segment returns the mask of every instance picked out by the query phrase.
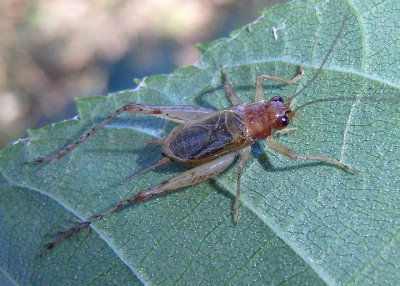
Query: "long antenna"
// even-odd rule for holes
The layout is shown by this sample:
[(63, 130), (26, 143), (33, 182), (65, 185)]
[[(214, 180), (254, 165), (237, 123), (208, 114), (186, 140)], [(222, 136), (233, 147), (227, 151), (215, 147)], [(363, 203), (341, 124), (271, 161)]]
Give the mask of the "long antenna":
[(286, 104), (290, 104), (292, 100), (300, 94), (308, 87), (309, 87), (312, 82), (317, 78), (326, 62), (328, 58), (332, 52), (342, 33), (344, 29), (344, 27), (345, 21), (349, 18), (345, 16), (344, 16), (341, 27), (340, 28), (328, 52), (324, 58), (319, 68), (312, 78), (297, 92), (291, 97), (287, 98), (285, 101)]
[(359, 98), (357, 97), (334, 97), (330, 98), (326, 98), (314, 100), (306, 103), (300, 106), (295, 108), (293, 111), (294, 115), (295, 114), (301, 109), (309, 105), (310, 105), (321, 102), (337, 101), (350, 100), (356, 100)]

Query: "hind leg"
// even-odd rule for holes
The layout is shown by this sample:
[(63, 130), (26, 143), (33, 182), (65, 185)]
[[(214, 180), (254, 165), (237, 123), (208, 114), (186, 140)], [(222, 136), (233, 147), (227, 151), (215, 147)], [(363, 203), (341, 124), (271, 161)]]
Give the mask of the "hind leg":
[(71, 144), (67, 146), (54, 155), (52, 155), (40, 158), (28, 163), (38, 164), (49, 161), (53, 163), (57, 161), (77, 147), (93, 135), (99, 130), (121, 113), (126, 112), (137, 114), (143, 114), (157, 117), (180, 123), (184, 123), (187, 121), (198, 119), (209, 113), (213, 112), (213, 110), (207, 108), (195, 106), (157, 106), (143, 105), (132, 103), (130, 103), (118, 109), (99, 124), (95, 126), (87, 133)]
[(196, 184), (206, 180), (220, 173), (230, 166), (236, 155), (236, 153), (231, 153), (215, 160), (193, 168), (186, 171), (176, 176), (153, 187), (140, 191), (134, 196), (119, 203), (97, 215), (93, 216), (86, 221), (83, 221), (76, 226), (68, 229), (65, 231), (58, 231), (59, 237), (45, 246), (45, 251), (51, 250), (56, 245), (73, 234), (78, 233), (83, 229), (88, 227), (93, 223), (101, 219), (109, 214), (118, 210), (136, 201), (143, 201), (155, 196), (178, 189)]

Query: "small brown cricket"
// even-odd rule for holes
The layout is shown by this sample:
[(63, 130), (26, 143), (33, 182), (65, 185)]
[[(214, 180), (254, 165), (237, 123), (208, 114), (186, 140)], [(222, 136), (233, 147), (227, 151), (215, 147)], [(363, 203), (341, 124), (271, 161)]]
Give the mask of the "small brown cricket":
[(255, 102), (251, 104), (240, 104), (236, 95), (223, 68), (221, 68), (221, 74), (225, 81), (224, 88), (233, 106), (218, 111), (196, 106), (154, 106), (129, 103), (117, 110), (102, 122), (93, 128), (74, 143), (67, 146), (55, 155), (40, 158), (32, 162), (36, 164), (48, 161), (54, 163), (73, 150), (119, 114), (123, 112), (144, 114), (154, 116), (179, 123), (164, 140), (153, 140), (162, 145), (162, 157), (157, 163), (141, 172), (142, 173), (173, 161), (193, 168), (153, 187), (140, 191), (134, 196), (117, 204), (105, 211), (88, 219), (65, 231), (59, 231), (59, 237), (45, 246), (45, 250), (50, 250), (61, 241), (87, 227), (111, 213), (135, 201), (142, 201), (160, 194), (202, 182), (220, 173), (230, 166), (236, 156), (242, 151), (242, 155), (237, 163), (237, 186), (235, 202), (233, 208), (233, 217), (236, 224), (240, 192), (240, 182), (241, 172), (250, 157), (252, 143), (258, 139), (265, 139), (268, 146), (272, 149), (292, 159), (313, 160), (327, 162), (352, 172), (349, 166), (331, 158), (325, 157), (302, 156), (273, 140), (273, 130), (281, 130), (288, 126), (291, 120), (301, 108), (314, 103), (325, 101), (341, 100), (343, 98), (330, 98), (311, 101), (293, 110), (290, 107), (292, 100), (302, 92), (317, 77), (340, 36), (344, 26), (343, 24), (316, 74), (303, 88), (294, 95), (284, 100), (280, 97), (274, 97), (267, 101), (263, 99), (263, 79), (276, 81), (287, 84), (292, 84), (299, 80), (303, 74), (303, 69), (300, 65), (297, 75), (292, 79), (288, 79), (264, 74), (256, 77), (255, 92)]

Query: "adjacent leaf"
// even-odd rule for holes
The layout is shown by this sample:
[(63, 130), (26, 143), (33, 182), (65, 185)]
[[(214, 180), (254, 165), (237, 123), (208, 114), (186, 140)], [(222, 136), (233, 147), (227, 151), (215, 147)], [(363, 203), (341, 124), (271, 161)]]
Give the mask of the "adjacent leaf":
[[(400, 82), (400, 31), (397, 25), (400, 14), (398, 1), (339, 1), (298, 1), (266, 9), (256, 21), (232, 33), (230, 37), (200, 46), (200, 60), (195, 66), (179, 69), (168, 75), (147, 77), (134, 91), (125, 91), (105, 97), (95, 97), (76, 100), (80, 120), (69, 120), (29, 132), (29, 138), (12, 143), (1, 151), (0, 235), (1, 277), (2, 284), (168, 284), (301, 284), (395, 284), (400, 278), (399, 140), (400, 132), (399, 86)], [(290, 78), (295, 76), (298, 63), (304, 62), (305, 74), (299, 83), (289, 86), (266, 82), (265, 96), (290, 96), (313, 77), (339, 29), (344, 15), (348, 17), (343, 34), (319, 77), (292, 105), (298, 105), (317, 98), (357, 96), (358, 100), (320, 103), (305, 108), (299, 121), (293, 123), (299, 130), (289, 136), (280, 136), (279, 141), (304, 155), (324, 155), (339, 159), (358, 171), (355, 176), (327, 164), (293, 161), (270, 151), (262, 141), (253, 146), (253, 155), (242, 176), (242, 194), (238, 225), (233, 224), (231, 214), (235, 185), (235, 167), (205, 183), (133, 205), (110, 215), (91, 227), (91, 231), (65, 241), (43, 257), (39, 258), (43, 245), (56, 237), (55, 232), (98, 213), (143, 189), (183, 171), (182, 167), (173, 164), (148, 173), (126, 184), (120, 184), (124, 179), (160, 159), (159, 147), (145, 144), (137, 139), (165, 136), (174, 124), (143, 116), (122, 115), (78, 148), (56, 163), (33, 166), (23, 165), (25, 161), (53, 153), (78, 137), (117, 108), (129, 102), (164, 105), (173, 104), (195, 104), (219, 109), (230, 105), (223, 91), (219, 67), (224, 66), (242, 102), (250, 103), (253, 99), (255, 76), (264, 73)]]

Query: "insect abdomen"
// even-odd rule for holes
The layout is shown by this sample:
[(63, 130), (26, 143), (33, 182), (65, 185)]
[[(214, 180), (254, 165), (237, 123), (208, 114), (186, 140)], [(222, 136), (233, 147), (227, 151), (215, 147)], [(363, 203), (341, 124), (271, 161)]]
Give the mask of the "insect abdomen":
[(166, 139), (162, 149), (163, 154), (178, 162), (189, 165), (196, 165), (209, 161), (226, 154), (242, 149), (244, 145), (249, 145), (253, 141), (249, 141), (244, 128), (242, 106), (235, 106), (235, 107), (217, 112), (198, 120), (186, 123), (176, 127)]

